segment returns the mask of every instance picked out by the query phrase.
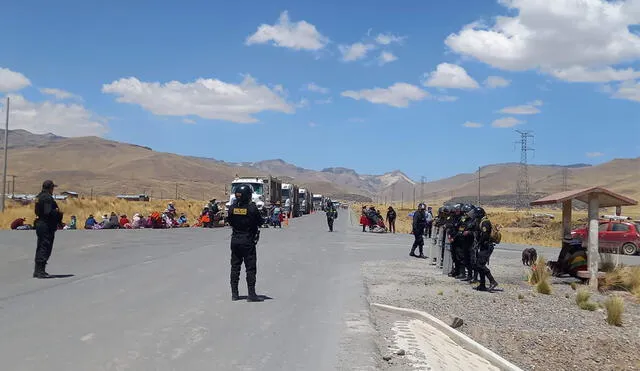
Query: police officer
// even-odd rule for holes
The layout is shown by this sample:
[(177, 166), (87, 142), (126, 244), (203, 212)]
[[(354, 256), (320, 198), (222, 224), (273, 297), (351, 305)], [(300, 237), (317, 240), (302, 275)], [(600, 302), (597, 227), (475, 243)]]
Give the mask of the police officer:
[(240, 276), (241, 266), (244, 260), (246, 272), (246, 280), (248, 288), (248, 294), (247, 301), (254, 302), (264, 301), (263, 299), (257, 296), (255, 290), (257, 266), (256, 268), (257, 258), (256, 245), (259, 238), (259, 228), (263, 221), (262, 217), (255, 203), (251, 201), (252, 189), (247, 185), (241, 185), (235, 192), (236, 200), (234, 204), (230, 206), (228, 213), (228, 218), (229, 224), (232, 228), (231, 245), (231, 271), (230, 278), (232, 294), (232, 300), (239, 300), (238, 286)]
[[(420, 203), (417, 210), (414, 213), (412, 227), (412, 233), (414, 236), (414, 242), (411, 249), (410, 256), (422, 258), (426, 258), (423, 253), (424, 239), (424, 231), (426, 227), (427, 223), (426, 212), (426, 206), (424, 203)], [(419, 254), (417, 257), (415, 254), (415, 250), (417, 247), (419, 250)]]
[(48, 261), (51, 255), (56, 231), (62, 220), (63, 213), (59, 209), (57, 204), (53, 197), (53, 191), (56, 186), (52, 180), (45, 180), (42, 185), (42, 189), (35, 199), (35, 216), (36, 214), (35, 226), (37, 238), (37, 247), (35, 255), (35, 266), (33, 276), (35, 278), (52, 278), (45, 270)]
[[(479, 229), (477, 235), (477, 257), (476, 266), (480, 276), (480, 285), (476, 289), (480, 291), (491, 291), (496, 288), (498, 284), (492, 275), (490, 270), (487, 266), (490, 257), (494, 249), (494, 244), (491, 239), (492, 223), (487, 219), (483, 219), (486, 214), (485, 210), (481, 207), (477, 207), (472, 212), (471, 216), (475, 219), (479, 221), (478, 226)], [(488, 278), (490, 282), (489, 288), (486, 287), (486, 278)]]
[[(463, 215), (462, 223), (461, 221), (462, 232), (460, 248), (461, 248), (463, 271), (459, 276), (462, 281), (472, 281), (473, 277), (473, 266), (476, 259), (472, 259), (473, 254), (474, 236), (475, 226), (476, 220), (468, 215), (475, 208), (473, 205), (465, 204), (460, 208)], [(466, 269), (466, 277), (464, 274), (464, 269)]]
[(328, 199), (326, 205), (325, 210), (328, 224), (329, 228), (329, 231), (332, 232), (333, 230), (334, 219), (337, 219), (338, 215), (337, 216), (337, 211), (332, 201), (333, 200)]

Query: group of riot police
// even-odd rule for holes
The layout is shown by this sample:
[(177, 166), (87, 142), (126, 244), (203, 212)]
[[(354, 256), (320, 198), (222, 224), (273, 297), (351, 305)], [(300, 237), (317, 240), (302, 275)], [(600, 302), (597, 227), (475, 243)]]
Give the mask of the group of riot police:
[[(479, 291), (493, 291), (498, 285), (487, 265), (497, 242), (492, 230), (494, 227), (482, 207), (469, 204), (456, 204), (440, 206), (434, 223), (436, 228), (435, 244), (440, 248), (440, 261), (445, 260), (445, 254), (451, 253), (452, 267), (447, 276), (474, 284), (479, 283), (475, 289)], [(414, 232), (415, 240), (410, 255), (415, 256), (414, 252), (416, 247), (420, 248), (420, 257), (424, 257), (422, 253), (423, 239), (421, 231), (422, 221), (419, 214), (424, 214), (424, 204), (420, 204), (414, 218)], [(485, 285), (488, 278), (489, 286)], [(446, 249), (447, 244), (451, 249)]]

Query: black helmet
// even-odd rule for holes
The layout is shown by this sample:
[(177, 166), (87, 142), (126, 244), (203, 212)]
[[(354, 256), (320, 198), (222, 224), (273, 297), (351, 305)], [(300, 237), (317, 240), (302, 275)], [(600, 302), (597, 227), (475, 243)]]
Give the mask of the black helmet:
[(486, 214), (485, 210), (481, 207), (473, 207), (473, 209), (468, 212), (467, 211), (467, 216), (472, 219), (479, 219), (483, 218)]
[(240, 194), (239, 201), (243, 203), (247, 203), (250, 201), (252, 192), (251, 188), (247, 185), (246, 184), (242, 184), (241, 186), (237, 188), (235, 192), (237, 194), (235, 195)]
[(462, 205), (460, 204), (455, 204), (452, 211), (455, 213), (457, 213), (461, 211), (462, 209)]
[(419, 203), (418, 205), (418, 209), (420, 210), (424, 210), (426, 207), (427, 206), (423, 203)]
[(467, 204), (463, 204), (460, 209), (463, 214), (468, 214), (474, 207), (473, 205)]

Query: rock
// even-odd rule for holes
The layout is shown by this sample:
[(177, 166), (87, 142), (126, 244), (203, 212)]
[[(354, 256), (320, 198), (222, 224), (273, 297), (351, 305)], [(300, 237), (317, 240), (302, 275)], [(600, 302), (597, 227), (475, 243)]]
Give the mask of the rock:
[(386, 355), (388, 356), (384, 356), (383, 359), (386, 361), (390, 361), (392, 358), (393, 357)]
[(404, 349), (400, 349), (395, 353), (400, 356), (404, 356), (405, 355), (405, 351)]
[(460, 327), (464, 324), (464, 321), (460, 318), (459, 317), (455, 317), (452, 322), (451, 327), (455, 329), (459, 328)]

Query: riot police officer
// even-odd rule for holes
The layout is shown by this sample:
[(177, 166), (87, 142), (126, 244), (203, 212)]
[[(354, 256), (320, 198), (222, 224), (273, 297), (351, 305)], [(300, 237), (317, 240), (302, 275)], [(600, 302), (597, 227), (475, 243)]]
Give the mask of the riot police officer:
[(326, 205), (325, 209), (329, 230), (331, 233), (333, 230), (334, 219), (337, 219), (338, 215), (337, 211), (331, 199), (328, 199)]
[(51, 278), (52, 276), (47, 273), (45, 268), (51, 255), (56, 231), (62, 220), (63, 213), (59, 209), (57, 204), (53, 196), (53, 191), (56, 186), (52, 180), (45, 180), (42, 185), (42, 189), (35, 199), (35, 214), (36, 216), (35, 225), (37, 240), (37, 247), (35, 255), (35, 266), (33, 276), (35, 278)]
[[(476, 248), (477, 248), (476, 267), (480, 276), (480, 284), (476, 289), (480, 291), (491, 291), (496, 288), (498, 284), (492, 275), (490, 270), (487, 266), (490, 257), (494, 249), (494, 243), (491, 239), (491, 234), (493, 226), (489, 219), (484, 218), (486, 214), (485, 210), (481, 207), (477, 207), (470, 212), (470, 216), (479, 221), (478, 228)], [(489, 288), (486, 287), (486, 278), (488, 278), (490, 282)]]
[[(411, 249), (410, 256), (414, 257), (425, 258), (423, 253), (424, 239), (424, 232), (427, 225), (426, 209), (426, 205), (424, 203), (420, 203), (417, 210), (414, 213), (412, 225), (412, 233), (414, 236), (414, 242)], [(419, 250), (419, 255), (417, 256), (414, 254), (417, 247)]]
[[(473, 277), (473, 263), (476, 259), (472, 259), (474, 241), (475, 219), (469, 216), (469, 213), (474, 210), (474, 206), (467, 204), (461, 206), (461, 210), (463, 217), (461, 224), (462, 235), (460, 239), (460, 246), (463, 270), (459, 277), (462, 281), (472, 281)], [(466, 277), (464, 274), (464, 269), (466, 269)]]
[(251, 202), (252, 189), (247, 185), (241, 185), (235, 192), (236, 200), (234, 204), (230, 206), (228, 213), (228, 218), (229, 224), (232, 228), (231, 245), (231, 272), (230, 276), (232, 295), (234, 301), (239, 299), (238, 287), (241, 268), (243, 261), (246, 269), (246, 280), (248, 288), (248, 294), (247, 301), (254, 302), (264, 301), (255, 292), (257, 266), (257, 256), (256, 247), (259, 237), (259, 228), (263, 221), (262, 217), (255, 203)]

